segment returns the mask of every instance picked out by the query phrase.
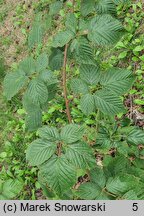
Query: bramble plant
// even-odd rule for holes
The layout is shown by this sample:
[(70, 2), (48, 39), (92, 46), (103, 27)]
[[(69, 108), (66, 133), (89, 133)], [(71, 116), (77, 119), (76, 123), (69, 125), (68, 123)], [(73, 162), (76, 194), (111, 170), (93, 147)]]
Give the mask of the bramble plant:
[[(128, 92), (135, 80), (135, 74), (127, 69), (114, 67), (104, 71), (97, 57), (97, 51), (101, 52), (101, 47), (110, 46), (117, 43), (126, 31), (117, 17), (116, 5), (122, 2), (114, 0), (83, 0), (81, 1), (49, 1), (49, 14), (42, 16), (41, 13), (37, 15), (28, 38), (28, 45), (31, 53), (35, 50), (37, 44), (41, 44), (48, 27), (50, 36), (48, 55), (46, 52), (36, 56), (32, 55), (23, 60), (19, 65), (16, 71), (6, 74), (4, 81), (4, 93), (8, 100), (11, 100), (20, 90), (23, 96), (23, 105), (26, 112), (26, 129), (30, 131), (34, 131), (38, 128), (38, 134), (40, 138), (35, 140), (28, 148), (26, 154), (27, 160), (31, 166), (37, 166), (39, 170), (39, 181), (43, 190), (45, 195), (50, 199), (143, 199), (144, 185), (144, 172), (140, 155), (144, 154), (139, 146), (144, 144), (144, 135), (143, 131), (132, 125), (129, 119), (115, 120), (116, 115), (121, 115), (126, 112), (122, 98), (122, 96)], [(62, 90), (62, 96), (64, 97), (67, 120), (68, 124), (57, 127), (50, 125), (42, 127), (42, 115), (48, 107), (49, 102), (56, 96), (58, 90)], [(84, 121), (80, 121), (80, 125), (76, 124), (71, 114), (71, 106), (70, 101), (75, 98), (79, 100), (78, 108), (81, 110), (84, 116), (89, 116), (96, 122), (90, 126), (86, 125)], [(54, 21), (54, 17), (61, 12), (62, 15), (62, 23), (60, 27)], [(62, 13), (65, 4), (69, 4), (70, 8), (68, 13)], [(69, 91), (69, 86), (72, 92), (72, 97), (68, 97)], [(71, 76), (66, 77), (68, 68)], [(61, 70), (62, 74), (54, 73)]]

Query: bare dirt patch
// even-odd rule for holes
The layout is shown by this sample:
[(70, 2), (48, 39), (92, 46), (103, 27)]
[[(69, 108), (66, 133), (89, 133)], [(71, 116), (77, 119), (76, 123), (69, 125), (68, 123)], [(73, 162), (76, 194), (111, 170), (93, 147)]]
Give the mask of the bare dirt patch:
[(26, 46), (27, 34), (29, 31), (29, 25), (31, 25), (31, 20), (32, 20), (34, 16), (34, 12), (32, 7), (32, 3), (37, 1), (26, 0), (24, 1), (14, 0), (5, 0), (1, 7), (0, 11), (1, 13), (5, 12), (6, 14), (4, 20), (0, 25), (0, 51), (2, 54), (4, 58), (7, 65), (9, 66), (13, 63), (18, 62), (22, 59), (27, 55), (27, 48)]

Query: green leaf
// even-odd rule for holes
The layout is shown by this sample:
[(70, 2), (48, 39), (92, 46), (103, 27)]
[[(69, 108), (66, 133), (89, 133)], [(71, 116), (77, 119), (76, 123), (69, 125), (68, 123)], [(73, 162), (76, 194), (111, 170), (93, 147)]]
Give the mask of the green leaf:
[(83, 64), (82, 66), (81, 64), (80, 71), (80, 76), (82, 80), (83, 80), (90, 85), (94, 85), (98, 83), (100, 78), (99, 67), (95, 65)]
[(57, 90), (57, 85), (55, 84), (51, 84), (49, 85), (48, 86), (48, 90), (49, 94), (48, 101), (50, 101), (55, 98), (55, 97)]
[(58, 130), (56, 129), (58, 128), (45, 126), (41, 128), (38, 130), (38, 133), (40, 137), (45, 139), (49, 141), (56, 141), (60, 139)]
[(55, 156), (50, 159), (44, 164), (40, 167), (41, 172), (45, 179), (48, 184), (48, 186), (54, 190), (58, 195), (61, 195), (72, 187), (76, 182), (76, 171), (75, 167), (71, 166), (73, 165), (69, 163), (64, 156), (58, 157)]
[(35, 166), (41, 165), (43, 163), (49, 159), (55, 152), (57, 148), (57, 145), (53, 142), (49, 142), (48, 140), (44, 139), (38, 139), (36, 140), (30, 144), (28, 148), (26, 153), (26, 157), (30, 164), (30, 165)]
[(87, 183), (81, 184), (79, 188), (78, 189), (77, 193), (76, 193), (81, 199), (90, 200), (94, 200), (100, 195), (102, 191), (100, 187), (96, 184), (88, 182)]
[(44, 26), (45, 24), (43, 20), (42, 21), (42, 17), (41, 14), (39, 14), (37, 15), (32, 28), (29, 34), (28, 39), (28, 45), (30, 48), (34, 48), (32, 47), (36, 44), (40, 44), (42, 41), (45, 30)]
[(39, 74), (38, 79), (41, 79), (47, 86), (52, 85), (57, 83), (58, 81), (54, 75), (52, 71), (48, 70), (44, 70)]
[(8, 199), (11, 199), (16, 197), (21, 191), (23, 187), (23, 182), (22, 182), (18, 180), (8, 179), (10, 180), (6, 180), (3, 184), (3, 190), (2, 195)]
[(1, 193), (0, 196), (0, 200), (8, 200), (8, 198), (7, 197), (2, 195)]
[(113, 178), (111, 177), (109, 178), (107, 183), (106, 186), (107, 190), (112, 193), (117, 195), (122, 194), (128, 191), (129, 189), (127, 186), (126, 182), (122, 182), (120, 179), (119, 175), (118, 177)]
[(9, 73), (5, 76), (4, 81), (4, 94), (8, 100), (9, 100), (18, 93), (20, 89), (22, 89), (28, 80), (28, 76), (27, 78), (25, 74), (23, 71), (19, 70), (12, 73)]
[(62, 51), (59, 49), (57, 49), (53, 48), (52, 51), (51, 55), (49, 57), (49, 64), (50, 68), (52, 71), (56, 70), (60, 70), (63, 65), (64, 56)]
[(62, 128), (60, 135), (61, 135), (61, 139), (66, 143), (69, 144), (74, 143), (81, 139), (84, 132), (84, 131), (83, 127), (78, 126), (80, 125), (73, 124), (69, 124)]
[(106, 90), (111, 91), (115, 94), (120, 95), (124, 94), (125, 93), (130, 89), (132, 85), (135, 80), (135, 77), (131, 76), (132, 74), (132, 72), (128, 70), (124, 69), (112, 68), (108, 70), (108, 71), (101, 75), (101, 78), (100, 83)]
[(127, 4), (131, 2), (130, 0), (113, 0), (116, 5), (123, 3), (123, 4), (126, 3)]
[(35, 61), (32, 57), (28, 57), (21, 62), (20, 63), (19, 67), (21, 71), (22, 69), (24, 71), (26, 75), (30, 75), (34, 73), (36, 69)]
[(0, 195), (2, 192), (3, 186), (3, 182), (0, 178)]
[(139, 57), (143, 62), (144, 60), (144, 53), (143, 55)]
[(69, 13), (68, 15), (67, 13), (66, 20), (66, 24), (65, 22), (66, 28), (75, 33), (76, 33), (77, 27), (77, 23), (78, 23), (76, 18), (74, 14), (73, 13)]
[(54, 15), (58, 14), (60, 10), (62, 7), (63, 3), (59, 1), (57, 1), (55, 2), (51, 4), (50, 3), (49, 10), (49, 15), (53, 16)]
[(89, 14), (94, 11), (95, 1), (96, 0), (87, 0), (89, 1), (85, 0), (82, 0), (81, 5), (81, 10), (80, 8), (81, 13), (83, 16), (87, 16)]
[(79, 23), (78, 24), (80, 33), (81, 32), (87, 32), (88, 30), (89, 23), (89, 19), (79, 18)]
[(80, 105), (82, 112), (86, 115), (90, 115), (93, 111), (94, 113), (95, 108), (95, 104), (93, 95), (89, 94), (87, 94), (83, 96), (82, 97), (80, 101)]
[[(125, 156), (121, 155), (116, 157), (115, 157), (112, 163), (111, 164), (111, 168), (113, 168), (113, 171), (114, 175), (117, 175), (124, 172), (125, 171), (129, 168), (130, 168), (130, 164), (129, 161)], [(122, 143), (121, 144), (122, 146)]]
[(106, 148), (110, 149), (111, 148), (111, 144), (110, 135), (108, 131), (103, 127), (100, 127), (99, 129), (99, 133), (97, 134), (96, 141), (96, 146), (105, 149), (105, 148), (108, 149)]
[(135, 52), (139, 52), (143, 50), (143, 46), (139, 46), (141, 45), (137, 46), (132, 50)]
[(51, 30), (53, 23), (53, 17), (51, 15), (47, 14), (46, 13), (44, 17), (45, 19), (45, 29), (47, 30)]
[(26, 129), (28, 129), (28, 131), (33, 131), (39, 128), (40, 126), (41, 128), (42, 120), (42, 111), (39, 106), (38, 104), (34, 104), (31, 99), (31, 97), (29, 97), (26, 93), (23, 98), (23, 105), (27, 113), (26, 118)]
[(90, 171), (90, 180), (94, 183), (96, 183), (99, 187), (104, 188), (106, 184), (106, 177), (102, 168), (97, 166), (96, 168)]
[(134, 103), (140, 105), (144, 105), (144, 100), (136, 99), (135, 98)]
[(75, 167), (83, 169), (88, 169), (95, 166), (96, 162), (93, 152), (90, 146), (87, 144), (83, 142), (84, 143), (80, 142), (82, 143), (79, 143), (67, 146), (66, 149), (66, 151), (65, 155), (67, 159), (68, 160), (69, 160), (71, 164), (73, 164)]
[(106, 186), (107, 190), (112, 193), (118, 195), (124, 194), (125, 193), (134, 188), (137, 188), (139, 184), (139, 179), (131, 175), (126, 174), (124, 175), (118, 176), (113, 178), (111, 177), (109, 178), (107, 183)]
[(123, 34), (123, 27), (121, 23), (116, 19), (114, 18), (110, 15), (106, 14), (107, 15), (99, 15), (95, 17), (92, 19), (89, 27), (89, 31), (88, 36), (89, 40), (98, 45), (110, 45), (116, 43), (120, 39)]
[(115, 115), (119, 113), (124, 111), (125, 110), (123, 105), (121, 101), (118, 96), (116, 96), (112, 93), (107, 91), (101, 90), (97, 91), (94, 95), (95, 105), (97, 108), (98, 109), (105, 114), (110, 115)]
[(85, 94), (89, 92), (88, 86), (85, 82), (80, 79), (75, 78), (71, 80), (71, 85), (72, 91), (76, 94)]
[(69, 41), (75, 37), (75, 35), (72, 31), (68, 30), (64, 31), (58, 33), (54, 36), (52, 46), (55, 47), (62, 47), (68, 43)]
[(42, 122), (42, 112), (40, 108), (34, 108), (34, 110), (32, 111), (28, 111), (26, 117), (25, 121), (26, 123), (26, 129), (29, 131), (34, 131), (38, 129), (40, 126), (41, 128)]
[(48, 65), (48, 58), (47, 54), (43, 53), (37, 58), (36, 70), (39, 72), (42, 71), (46, 69)]
[(71, 51), (74, 55), (76, 61), (77, 61), (81, 64), (94, 64), (93, 51), (91, 46), (90, 45), (89, 41), (84, 37), (81, 37), (74, 39), (71, 44), (71, 48), (70, 46)]
[(39, 105), (41, 105), (47, 102), (48, 98), (48, 92), (47, 87), (44, 82), (39, 79), (33, 79), (29, 84), (26, 94), (30, 97), (28, 98), (31, 98), (32, 103)]
[(95, 199), (98, 200), (113, 200), (113, 196), (109, 195), (105, 192), (102, 191), (100, 195)]
[(110, 14), (115, 15), (116, 13), (116, 7), (113, 1), (111, 0), (98, 0), (96, 3), (96, 9), (97, 13), (102, 14)]
[(132, 144), (139, 145), (140, 144), (144, 144), (144, 131), (140, 129), (134, 128), (130, 131), (130, 132), (127, 137), (127, 141)]
[(127, 200), (138, 200), (138, 198), (135, 191), (133, 190), (131, 190), (129, 191), (122, 196), (122, 199)]
[(36, 108), (36, 110), (41, 108), (40, 107), (38, 104), (34, 104), (32, 101), (30, 96), (25, 93), (23, 97), (23, 101), (21, 102), (23, 102), (23, 106), (27, 113), (28, 112), (33, 112)]
[(124, 51), (120, 53), (118, 57), (118, 59), (122, 59), (126, 57), (127, 55), (127, 51)]
[[(134, 175), (136, 177), (140, 178), (141, 181), (144, 182), (144, 172), (143, 165), (141, 162), (141, 168), (139, 168), (138, 164), (132, 164), (135, 166), (131, 166), (129, 170), (128, 168), (128, 174)], [(140, 162), (142, 161), (141, 159)]]

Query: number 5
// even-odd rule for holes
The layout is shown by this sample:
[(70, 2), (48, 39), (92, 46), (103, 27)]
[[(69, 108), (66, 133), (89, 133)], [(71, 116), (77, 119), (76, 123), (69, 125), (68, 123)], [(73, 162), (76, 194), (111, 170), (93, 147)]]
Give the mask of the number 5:
[(138, 211), (138, 203), (133, 203), (133, 207), (132, 210), (134, 211)]

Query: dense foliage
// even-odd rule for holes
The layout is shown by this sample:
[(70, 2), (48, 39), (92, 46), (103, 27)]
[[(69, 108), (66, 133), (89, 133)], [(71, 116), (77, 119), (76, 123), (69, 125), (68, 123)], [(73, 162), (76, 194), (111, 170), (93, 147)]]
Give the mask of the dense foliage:
[[(127, 32), (122, 23), (118, 18), (117, 12), (117, 8), (123, 1), (103, 0), (93, 0), (87, 1), (83, 0), (70, 3), (70, 9), (61, 17), (57, 16), (66, 3), (65, 1), (49, 1), (48, 5), (49, 9), (49, 13), (43, 15), (41, 12), (37, 14), (28, 37), (29, 56), (25, 59), (21, 61), (15, 71), (8, 73), (5, 77), (3, 86), (6, 98), (10, 100), (21, 91), (23, 107), (26, 113), (25, 126), (26, 131), (34, 131), (38, 129), (37, 134), (38, 138), (29, 145), (26, 151), (26, 158), (30, 166), (38, 166), (38, 179), (40, 186), (43, 190), (45, 196), (50, 199), (139, 199), (143, 199), (144, 183), (144, 178), (143, 161), (141, 157), (143, 153), (144, 135), (144, 131), (135, 125), (134, 126), (132, 121), (126, 117), (127, 110), (124, 104), (124, 95), (130, 90), (136, 79), (136, 75), (130, 70), (126, 68), (110, 66), (106, 68), (103, 65), (102, 52), (107, 49), (107, 45), (111, 49)], [(23, 187), (23, 183), (11, 179), (1, 183), (1, 199), (6, 198), (12, 198), (16, 196), (18, 192), (8, 188), (17, 185), (18, 191)], [(38, 45), (43, 43), (43, 39), (48, 31), (49, 35), (49, 47), (44, 52), (33, 54), (37, 49)], [(51, 104), (56, 107), (51, 112), (49, 119), (42, 128), (44, 116)], [(7, 190), (11, 190), (13, 195), (7, 194)], [(62, 101), (63, 104), (62, 109), (58, 102)], [(64, 120), (59, 120), (60, 117), (65, 115)], [(55, 110), (61, 113), (54, 115)], [(60, 19), (57, 24), (56, 19)]]

